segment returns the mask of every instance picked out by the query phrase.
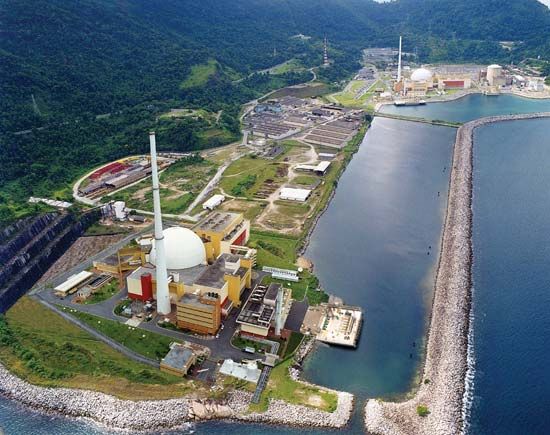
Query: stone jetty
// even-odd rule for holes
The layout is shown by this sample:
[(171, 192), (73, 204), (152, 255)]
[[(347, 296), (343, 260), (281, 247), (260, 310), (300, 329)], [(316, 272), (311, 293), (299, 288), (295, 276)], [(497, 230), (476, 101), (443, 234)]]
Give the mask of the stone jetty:
[[(472, 193), (473, 147), (474, 130), (481, 125), (504, 121), (550, 117), (550, 113), (539, 113), (481, 118), (465, 124), (458, 129), (455, 144), (446, 218), (436, 281), (425, 364), (421, 384), (413, 398), (403, 403), (382, 402), (376, 399), (369, 400), (365, 408), (365, 425), (368, 432), (384, 435), (453, 435), (463, 433), (463, 416), (462, 412), (466, 373), (469, 324), (471, 304), (472, 224), (472, 212), (471, 203)], [(420, 404), (426, 406), (430, 414), (423, 417), (418, 415), (417, 408)]]

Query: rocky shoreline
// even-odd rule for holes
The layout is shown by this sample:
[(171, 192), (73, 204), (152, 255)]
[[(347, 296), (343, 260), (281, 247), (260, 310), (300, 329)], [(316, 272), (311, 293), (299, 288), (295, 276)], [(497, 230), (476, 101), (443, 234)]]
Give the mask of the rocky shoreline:
[(0, 364), (0, 395), (11, 399), (40, 412), (88, 420), (105, 427), (134, 433), (139, 432), (156, 432), (160, 430), (177, 428), (193, 422), (215, 419), (223, 419), (244, 422), (291, 426), (341, 428), (347, 424), (353, 411), (353, 394), (334, 391), (319, 386), (315, 387), (334, 392), (338, 397), (337, 409), (332, 413), (300, 405), (295, 405), (279, 400), (271, 400), (266, 411), (262, 413), (251, 413), (247, 410), (253, 393), (238, 390), (230, 393), (228, 400), (216, 400), (183, 398), (164, 400), (146, 400), (138, 401), (124, 400), (99, 392), (66, 388), (50, 388), (32, 385), (14, 375)]
[[(458, 129), (454, 150), (446, 218), (436, 281), (425, 363), (421, 384), (414, 397), (404, 403), (393, 403), (372, 399), (368, 401), (365, 410), (365, 427), (370, 432), (383, 435), (438, 435), (459, 434), (463, 432), (463, 420), (462, 413), (467, 367), (467, 357), (469, 322), (471, 305), (472, 223), (472, 207), (473, 138), (475, 128), (486, 124), (504, 121), (550, 117), (550, 112), (515, 115), (486, 117), (466, 123)], [(421, 418), (416, 411), (418, 405), (426, 405), (430, 414)]]

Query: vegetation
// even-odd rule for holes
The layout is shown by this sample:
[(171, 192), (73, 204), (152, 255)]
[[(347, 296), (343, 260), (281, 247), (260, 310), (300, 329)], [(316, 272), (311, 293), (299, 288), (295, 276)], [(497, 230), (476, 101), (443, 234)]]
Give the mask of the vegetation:
[(430, 412), (427, 406), (422, 404), (420, 405), (418, 405), (416, 411), (417, 409), (417, 414), (421, 417), (427, 417), (430, 413)]
[(169, 350), (169, 345), (175, 340), (169, 337), (125, 325), (119, 322), (99, 317), (86, 313), (74, 310), (75, 311), (67, 310), (70, 314), (83, 321), (98, 331), (137, 353), (149, 358), (159, 360), (165, 356)]
[[(316, 69), (317, 82), (301, 88), (286, 88), (273, 95), (290, 94), (300, 96), (324, 94), (357, 71), (360, 51), (364, 46), (394, 46), (399, 34), (404, 35), (405, 51), (416, 51), (419, 61), (518, 62), (526, 58), (550, 59), (549, 37), (550, 11), (543, 5), (531, 0), (517, 0), (503, 8), (499, 0), (405, 0), (380, 4), (368, 1), (357, 7), (355, 0), (328, 0), (314, 5), (308, 0), (297, 0), (290, 3), (267, 0), (259, 9), (253, 0), (237, 0), (233, 2), (177, 0), (158, 2), (137, 1), (129, 3), (90, 0), (82, 4), (57, 0), (6, 0), (0, 7), (3, 29), (8, 37), (2, 39), (0, 49), (0, 114), (0, 143), (4, 152), (0, 167), (0, 226), (38, 209), (25, 203), (29, 195), (69, 199), (69, 183), (92, 167), (125, 155), (145, 152), (147, 148), (147, 130), (156, 129), (160, 150), (188, 151), (227, 144), (239, 138), (240, 105), (272, 90), (308, 81), (313, 77), (307, 69), (322, 63), (322, 38), (328, 36), (330, 67)], [(176, 106), (221, 115), (209, 116), (167, 117), (163, 115)], [(291, 37), (303, 31), (312, 37), (306, 40)], [(497, 41), (512, 41), (507, 50)], [(275, 67), (274, 74), (256, 72)]]
[(291, 269), (295, 267), (298, 239), (292, 237), (284, 236), (272, 233), (266, 233), (252, 229), (248, 245), (253, 248), (257, 249), (257, 261), (258, 267), (269, 266)]
[(288, 358), (275, 367), (271, 372), (267, 387), (262, 394), (260, 403), (249, 407), (250, 411), (265, 411), (271, 398), (283, 400), (289, 403), (308, 406), (318, 408), (328, 412), (333, 412), (337, 407), (337, 394), (317, 388), (309, 386), (293, 380), (290, 377), (288, 371), (293, 362), (292, 358)]
[(185, 395), (189, 390), (188, 384), (181, 379), (132, 361), (32, 299), (24, 296), (4, 316), (0, 317), (0, 361), (16, 375), (34, 384), (46, 386), (60, 386), (96, 390), (127, 399), (159, 399)]
[(123, 234), (127, 234), (129, 231), (129, 229), (118, 225), (104, 225), (100, 223), (95, 223), (86, 230), (85, 235), (88, 236), (99, 236), (104, 235)]
[(87, 298), (84, 302), (86, 305), (99, 303), (104, 301), (110, 298), (119, 292), (120, 290), (118, 282), (116, 279), (112, 279), (112, 280), (93, 292), (88, 299)]
[(270, 351), (270, 346), (250, 340), (238, 335), (234, 335), (231, 341), (232, 345), (238, 348), (243, 350), (247, 347), (251, 347), (257, 352), (262, 351), (260, 352)]

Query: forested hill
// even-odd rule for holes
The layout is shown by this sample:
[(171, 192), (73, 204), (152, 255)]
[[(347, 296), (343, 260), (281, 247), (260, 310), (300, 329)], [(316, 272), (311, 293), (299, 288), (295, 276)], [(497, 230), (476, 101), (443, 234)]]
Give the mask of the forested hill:
[[(30, 193), (63, 197), (68, 190), (61, 191), (77, 174), (94, 165), (122, 155), (146, 150), (146, 131), (154, 126), (160, 134), (160, 146), (182, 150), (213, 146), (236, 139), (239, 133), (238, 114), (240, 104), (277, 87), (309, 80), (311, 76), (306, 69), (322, 63), (322, 40), (326, 35), (330, 42), (331, 67), (317, 71), (321, 79), (330, 82), (348, 77), (359, 66), (360, 50), (365, 47), (395, 45), (399, 34), (405, 35), (405, 50), (416, 50), (421, 61), (506, 61), (519, 59), (525, 55), (550, 57), (550, 10), (536, 0), (398, 0), (382, 4), (367, 0), (3, 0), (0, 5), (0, 223), (16, 216), (16, 204), (24, 202)], [(215, 127), (202, 120), (158, 121), (159, 114), (173, 107), (203, 108), (210, 113), (224, 111)], [(273, 76), (252, 73), (293, 58), (298, 60), (304, 69)], [(497, 41), (518, 41), (513, 51), (504, 50)], [(31, 134), (13, 134), (25, 129), (34, 129)]]
[[(503, 56), (496, 41), (525, 41), (530, 48), (544, 44), (550, 33), (550, 10), (536, 0), (516, 0), (504, 3), (499, 0), (402, 0), (381, 4), (368, 0), (121, 0), (83, 0), (76, 2), (61, 0), (4, 0), (0, 5), (0, 72), (2, 76), (1, 127), (7, 130), (17, 130), (39, 125), (48, 115), (71, 114), (86, 112), (101, 114), (154, 99), (180, 97), (179, 85), (189, 74), (192, 65), (201, 64), (212, 58), (232, 71), (243, 74), (270, 66), (301, 53), (311, 53), (312, 46), (290, 37), (299, 33), (320, 38), (326, 35), (339, 48), (356, 50), (365, 46), (395, 44), (397, 34), (404, 33), (408, 46), (414, 46), (425, 59), (454, 58), (460, 60)], [(270, 55), (276, 48), (277, 56)]]

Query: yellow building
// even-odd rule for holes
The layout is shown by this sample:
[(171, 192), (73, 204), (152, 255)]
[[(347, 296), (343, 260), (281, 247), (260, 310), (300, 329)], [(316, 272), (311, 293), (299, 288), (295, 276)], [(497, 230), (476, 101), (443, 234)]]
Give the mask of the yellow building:
[(177, 303), (177, 327), (186, 329), (203, 334), (216, 334), (220, 326), (221, 320), (221, 308), (219, 296), (215, 293), (207, 293), (203, 295), (198, 293), (194, 294), (189, 293), (184, 295)]
[(160, 370), (175, 376), (185, 376), (188, 372), (192, 365), (196, 364), (196, 356), (191, 349), (179, 344), (173, 344), (169, 352), (160, 362)]
[(244, 219), (243, 215), (239, 213), (221, 212), (213, 212), (200, 221), (198, 224), (193, 227), (193, 231), (203, 240), (205, 246), (207, 259), (210, 262), (214, 261), (220, 254), (232, 252), (231, 246), (243, 246), (248, 242), (250, 231), (250, 221)]

